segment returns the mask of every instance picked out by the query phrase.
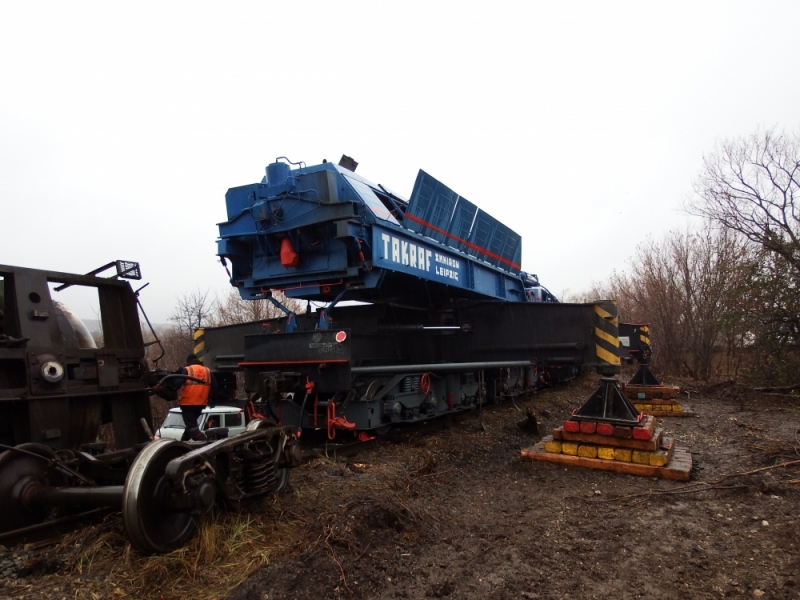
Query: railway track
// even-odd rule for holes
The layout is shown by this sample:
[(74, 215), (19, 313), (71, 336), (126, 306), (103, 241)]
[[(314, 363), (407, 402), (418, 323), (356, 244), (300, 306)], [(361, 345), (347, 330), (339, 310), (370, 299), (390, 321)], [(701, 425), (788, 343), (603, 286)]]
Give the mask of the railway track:
[(90, 510), (65, 516), (26, 527), (0, 533), (0, 545), (11, 548), (27, 544), (38, 546), (49, 545), (61, 537), (70, 533), (82, 526), (92, 525), (101, 521), (103, 517), (113, 511), (109, 508), (96, 508)]

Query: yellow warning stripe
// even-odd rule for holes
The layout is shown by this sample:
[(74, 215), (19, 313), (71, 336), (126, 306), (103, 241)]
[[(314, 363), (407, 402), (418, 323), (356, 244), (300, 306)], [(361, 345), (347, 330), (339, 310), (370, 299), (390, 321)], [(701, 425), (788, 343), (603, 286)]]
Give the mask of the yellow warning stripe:
[(616, 327), (618, 326), (618, 317), (614, 317), (613, 315), (602, 308), (595, 303), (594, 308), (596, 314), (603, 319), (608, 321)]
[(194, 342), (194, 347), (193, 352), (202, 362), (205, 347), (204, 336), (204, 328), (199, 328), (194, 332), (193, 336)]
[(619, 365), (621, 364), (619, 356), (603, 348), (599, 345), (596, 345), (596, 355), (602, 360), (608, 363), (615, 365)]
[(601, 339), (607, 342), (616, 348), (619, 347), (619, 341), (618, 337), (616, 337), (602, 330), (595, 326), (595, 335)]
[(649, 337), (648, 337), (645, 335), (640, 334), (640, 341), (649, 345), (650, 341)]

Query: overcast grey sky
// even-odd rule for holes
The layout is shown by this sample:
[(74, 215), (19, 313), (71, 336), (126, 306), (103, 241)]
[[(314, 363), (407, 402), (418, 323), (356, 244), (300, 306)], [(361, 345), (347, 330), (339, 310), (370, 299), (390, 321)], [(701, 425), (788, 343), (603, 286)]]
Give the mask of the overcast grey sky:
[(515, 230), (523, 237), (523, 269), (535, 273), (555, 293), (582, 291), (624, 265), (637, 243), (690, 222), (679, 209), (706, 154), (722, 139), (750, 134), (759, 126), (797, 129), (800, 85), (795, 66), (800, 49), (796, 31), (800, 10), (799, 2), (375, 2), (105, 2), (0, 2), (0, 197), (3, 223), (0, 263), (81, 273), (118, 258), (139, 261), (149, 286), (141, 298), (152, 321), (165, 322), (181, 293), (198, 290), (227, 294), (227, 277), (216, 256), (217, 223), (225, 218), (224, 194), (228, 188), (260, 181), (266, 165), (279, 156), (313, 164), (347, 154), (359, 162), (358, 173), (407, 197), (420, 167)]

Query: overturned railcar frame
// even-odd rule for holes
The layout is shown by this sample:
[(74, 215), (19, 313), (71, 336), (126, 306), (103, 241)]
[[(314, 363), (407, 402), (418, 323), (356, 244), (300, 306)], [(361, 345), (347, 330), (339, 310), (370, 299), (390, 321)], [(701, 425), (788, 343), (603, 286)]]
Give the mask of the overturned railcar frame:
[[(112, 421), (117, 448), (128, 448), (148, 440), (140, 424), (142, 417), (150, 424), (151, 418), (142, 333), (140, 329), (136, 297), (127, 281), (93, 275), (80, 275), (0, 265), (0, 443), (9, 446), (32, 442), (42, 444), (54, 450), (77, 449), (83, 444), (95, 441), (100, 423)], [(54, 299), (54, 291), (70, 286), (84, 286), (97, 289), (104, 340), (103, 348), (96, 348), (87, 331), (70, 319), (71, 315)], [(127, 267), (138, 270), (136, 263), (122, 263), (124, 274)]]

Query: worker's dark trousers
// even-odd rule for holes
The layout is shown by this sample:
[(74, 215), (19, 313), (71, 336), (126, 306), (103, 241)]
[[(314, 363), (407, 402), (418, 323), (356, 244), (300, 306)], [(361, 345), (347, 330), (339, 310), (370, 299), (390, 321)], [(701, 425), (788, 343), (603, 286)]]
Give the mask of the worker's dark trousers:
[(180, 441), (203, 439), (206, 437), (199, 431), (198, 420), (203, 410), (204, 406), (194, 405), (183, 405), (180, 407), (185, 426), (185, 431)]

